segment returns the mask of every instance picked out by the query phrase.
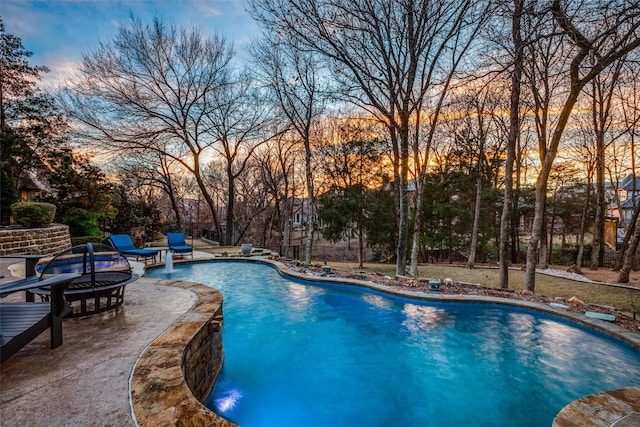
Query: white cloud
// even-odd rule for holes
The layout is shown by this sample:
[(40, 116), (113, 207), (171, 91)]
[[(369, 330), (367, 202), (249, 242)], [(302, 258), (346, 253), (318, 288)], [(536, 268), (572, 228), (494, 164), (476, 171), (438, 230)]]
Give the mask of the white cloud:
[(47, 66), (50, 70), (50, 72), (42, 75), (42, 79), (39, 84), (41, 89), (47, 91), (54, 91), (60, 87), (65, 85), (65, 82), (76, 79), (79, 75), (79, 63), (77, 62), (67, 60), (60, 58), (60, 59), (51, 61)]

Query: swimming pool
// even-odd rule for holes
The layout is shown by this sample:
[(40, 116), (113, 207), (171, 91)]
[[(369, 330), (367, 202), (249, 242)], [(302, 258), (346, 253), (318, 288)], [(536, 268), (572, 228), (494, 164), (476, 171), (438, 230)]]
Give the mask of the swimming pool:
[[(178, 265), (169, 277), (207, 284), (221, 290), (225, 298), (223, 339), (225, 364), (207, 405), (223, 416), (243, 426), (459, 426), (549, 426), (557, 412), (568, 403), (583, 395), (608, 389), (640, 384), (640, 351), (595, 330), (538, 312), (487, 304), (421, 302), (393, 297), (344, 285), (314, 285), (284, 277), (268, 265), (243, 262), (215, 262)], [(161, 270), (149, 270), (149, 277), (167, 277)]]

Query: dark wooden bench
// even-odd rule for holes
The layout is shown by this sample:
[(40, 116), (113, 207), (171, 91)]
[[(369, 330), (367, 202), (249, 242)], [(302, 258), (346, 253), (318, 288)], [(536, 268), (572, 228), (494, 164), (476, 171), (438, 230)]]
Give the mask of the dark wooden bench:
[(19, 350), (47, 329), (51, 328), (51, 349), (55, 348), (62, 344), (62, 318), (69, 313), (71, 309), (64, 297), (64, 289), (80, 274), (72, 273), (64, 273), (40, 281), (35, 275), (0, 286), (0, 299), (12, 293), (31, 289), (43, 286), (50, 286), (52, 295), (48, 303), (24, 302), (0, 303), (0, 363), (3, 363)]

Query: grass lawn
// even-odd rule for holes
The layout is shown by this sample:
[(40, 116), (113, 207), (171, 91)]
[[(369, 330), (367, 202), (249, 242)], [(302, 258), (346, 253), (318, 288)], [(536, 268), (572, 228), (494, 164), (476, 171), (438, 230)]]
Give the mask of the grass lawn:
[[(536, 273), (535, 294), (557, 297), (562, 297), (568, 299), (574, 296), (586, 303), (598, 304), (611, 306), (623, 311), (632, 312), (635, 306), (636, 311), (640, 309), (640, 289), (633, 290), (604, 285), (582, 282)], [(457, 282), (478, 283), (487, 287), (499, 287), (499, 270), (495, 268), (486, 268), (480, 267), (472, 269), (448, 264), (426, 264), (419, 267), (419, 277), (439, 279), (450, 278)], [(512, 268), (509, 272), (509, 288), (521, 293), (524, 288), (524, 271)], [(376, 272), (393, 277), (395, 273), (395, 265), (367, 263), (364, 266), (367, 271)], [(352, 263), (330, 262), (331, 266), (348, 271), (356, 269), (357, 264)]]

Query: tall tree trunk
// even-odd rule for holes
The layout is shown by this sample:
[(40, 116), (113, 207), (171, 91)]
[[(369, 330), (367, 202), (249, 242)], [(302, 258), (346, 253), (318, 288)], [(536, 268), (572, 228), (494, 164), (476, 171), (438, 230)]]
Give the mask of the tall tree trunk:
[(509, 246), (509, 237), (512, 213), (513, 185), (513, 169), (516, 153), (516, 146), (520, 127), (519, 110), (521, 83), (523, 68), (523, 42), (521, 32), (521, 23), (524, 0), (514, 0), (514, 9), (512, 19), (512, 38), (514, 45), (514, 69), (512, 73), (510, 112), (510, 124), (507, 148), (507, 157), (505, 163), (505, 186), (503, 194), (503, 208), (501, 216), (499, 252), (499, 283), (501, 288), (508, 288)]
[(358, 229), (358, 270), (359, 270), (363, 269), (364, 259), (364, 227), (362, 223), (362, 221), (359, 221), (357, 225)]
[(313, 202), (310, 199), (309, 208), (309, 220), (307, 226), (307, 236), (305, 248), (305, 263), (310, 265), (312, 258), (312, 253), (314, 230), (314, 222), (312, 218), (314, 214)]
[(408, 237), (409, 232), (408, 185), (409, 150), (408, 143), (408, 117), (402, 117), (403, 122), (400, 127), (399, 132), (399, 149), (400, 155), (399, 160), (400, 164), (399, 173), (399, 222), (398, 240), (396, 250), (396, 275), (404, 276), (406, 273)]
[[(511, 180), (515, 179), (511, 205), (512, 213), (510, 220), (511, 224), (511, 249), (512, 247), (511, 257), (512, 263), (516, 264), (522, 261), (521, 255), (520, 227), (521, 215), (519, 206), (520, 206), (521, 193), (523, 154), (522, 146), (519, 134), (517, 135), (516, 142), (514, 162), (515, 170), (515, 178), (511, 179)], [(513, 170), (513, 165), (511, 169)]]
[[(581, 274), (582, 272), (582, 260), (584, 253), (584, 238), (585, 228), (584, 226), (586, 218), (581, 217), (580, 233), (578, 239), (578, 249), (576, 258), (575, 263), (575, 267), (574, 269), (576, 273)], [(586, 217), (586, 215), (583, 216)]]
[(584, 252), (584, 240), (586, 229), (587, 217), (590, 206), (591, 188), (591, 173), (589, 176), (586, 188), (586, 201), (581, 213), (580, 222), (580, 229), (578, 239), (578, 251), (577, 256), (575, 262), (575, 270), (577, 273), (581, 273), (582, 264), (582, 260)]
[(604, 136), (602, 132), (596, 132), (596, 211), (593, 236), (591, 260), (590, 269), (596, 270), (602, 265), (604, 253), (604, 237), (605, 205), (604, 189), (605, 183), (604, 152)]
[(234, 176), (229, 164), (229, 166), (227, 169), (227, 179), (228, 181), (227, 186), (228, 194), (226, 214), (226, 239), (227, 244), (234, 245), (239, 243), (235, 241), (236, 236), (234, 231), (235, 225), (234, 217), (235, 201), (235, 187)]
[(543, 230), (543, 225), (545, 210), (546, 194), (549, 175), (558, 150), (559, 143), (579, 94), (584, 86), (584, 82), (578, 82), (572, 81), (570, 92), (559, 116), (557, 126), (551, 139), (550, 146), (542, 160), (541, 168), (538, 174), (535, 190), (534, 216), (530, 242), (527, 252), (527, 262), (525, 274), (525, 289), (533, 293), (535, 289), (536, 258), (538, 248)]
[[(633, 178), (632, 189), (634, 208), (632, 219), (628, 225), (622, 242), (616, 256), (613, 271), (619, 271), (622, 267), (625, 252), (628, 246), (630, 240), (633, 233), (631, 224), (635, 224), (640, 213), (639, 205), (636, 205), (636, 201), (635, 197), (636, 191), (635, 154), (635, 132), (630, 132), (631, 154), (631, 173)], [(616, 235), (616, 243), (617, 241), (617, 233)]]
[(478, 241), (479, 225), (481, 209), (482, 195), (482, 181), (483, 169), (484, 147), (484, 136), (481, 128), (481, 132), (477, 172), (478, 176), (476, 182), (476, 194), (474, 218), (472, 230), (472, 235), (470, 252), (467, 264), (467, 268), (472, 269), (474, 266)]
[(423, 209), (422, 202), (423, 198), (424, 178), (426, 174), (426, 166), (428, 161), (431, 139), (435, 125), (432, 126), (427, 146), (425, 151), (424, 162), (421, 162), (421, 156), (419, 142), (422, 103), (419, 103), (417, 110), (415, 122), (415, 130), (413, 136), (413, 152), (415, 167), (415, 187), (413, 224), (414, 224), (412, 244), (410, 259), (410, 268), (409, 273), (414, 276), (418, 276), (418, 261), (420, 245), (420, 239), (422, 232), (422, 213)]
[(417, 177), (415, 182), (416, 190), (416, 194), (414, 202), (415, 207), (414, 220), (414, 225), (412, 247), (411, 254), (410, 269), (409, 273), (414, 276), (418, 276), (418, 262), (420, 239), (422, 232), (422, 222), (421, 218), (423, 194), (423, 183), (421, 177)]
[[(520, 263), (520, 245), (519, 222), (520, 216), (518, 207), (519, 199), (518, 195), (519, 193), (517, 190), (513, 191), (506, 195), (513, 197), (511, 201), (507, 201), (512, 205), (507, 209), (510, 209), (511, 214), (507, 221), (509, 221), (509, 228), (508, 232), (510, 233), (506, 238), (506, 258), (504, 261), (508, 264), (510, 259), (512, 264)], [(501, 222), (500, 226), (501, 230), (504, 225), (505, 226), (503, 222)], [(501, 266), (503, 262), (501, 256), (500, 264)], [(502, 231), (501, 233), (501, 240), (502, 238)]]
[[(283, 255), (286, 259), (290, 257), (289, 250), (290, 252), (290, 234), (291, 222), (290, 217), (284, 217), (283, 232), (282, 241), (283, 251)], [(286, 211), (289, 213), (289, 210)]]
[(540, 247), (538, 255), (538, 268), (545, 269), (549, 268), (548, 254), (549, 252), (549, 234), (548, 225), (547, 208), (546, 197), (545, 199), (543, 210), (542, 226), (543, 228), (541, 232), (540, 239)]
[(624, 256), (624, 262), (622, 267), (620, 270), (617, 280), (618, 283), (628, 283), (631, 269), (634, 263), (634, 260), (636, 253), (640, 240), (640, 227), (637, 221), (630, 224), (630, 228), (634, 228), (633, 236), (627, 249)]
[(307, 136), (305, 143), (305, 160), (306, 182), (309, 203), (308, 210), (307, 237), (305, 251), (305, 263), (310, 265), (312, 257), (312, 250), (314, 233), (315, 211), (314, 185), (313, 180), (313, 172), (311, 162), (311, 150), (310, 143)]
[(556, 215), (555, 210), (555, 206), (550, 218), (549, 229), (549, 233), (547, 257), (547, 267), (553, 264), (553, 245), (554, 235), (555, 219)]

